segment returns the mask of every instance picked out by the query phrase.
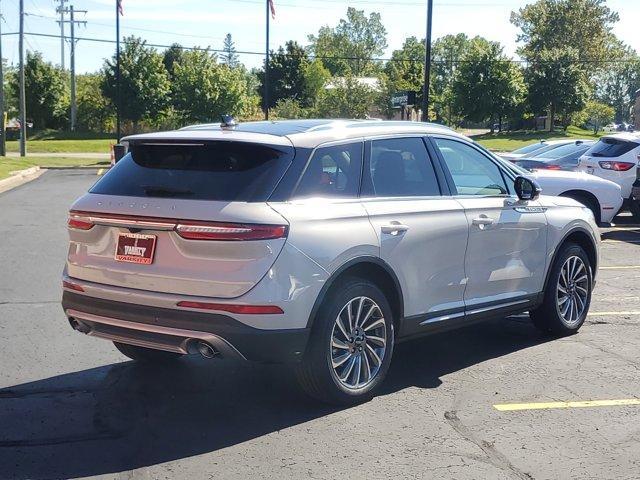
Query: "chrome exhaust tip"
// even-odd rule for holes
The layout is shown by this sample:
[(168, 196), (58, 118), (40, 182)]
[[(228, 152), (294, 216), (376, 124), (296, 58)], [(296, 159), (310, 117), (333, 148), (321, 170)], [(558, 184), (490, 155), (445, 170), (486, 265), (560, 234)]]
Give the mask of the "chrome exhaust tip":
[(198, 352), (202, 357), (210, 359), (215, 357), (219, 355), (219, 352), (213, 347), (209, 344), (205, 342), (198, 342), (196, 347)]

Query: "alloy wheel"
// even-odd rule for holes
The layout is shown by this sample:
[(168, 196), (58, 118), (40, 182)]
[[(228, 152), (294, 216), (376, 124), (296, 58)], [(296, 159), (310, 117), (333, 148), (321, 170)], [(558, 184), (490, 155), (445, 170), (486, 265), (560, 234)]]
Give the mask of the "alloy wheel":
[(387, 349), (387, 327), (385, 318), (378, 304), (369, 297), (361, 296), (352, 299), (341, 309), (335, 320), (332, 331), (330, 350), (330, 361), (336, 379), (345, 387), (349, 389), (360, 389), (370, 384), (376, 377), (383, 363)]
[(566, 324), (570, 326), (574, 325), (579, 322), (587, 306), (589, 290), (589, 280), (587, 267), (582, 259), (577, 256), (570, 256), (564, 263), (560, 271), (557, 287), (557, 307), (561, 317)]

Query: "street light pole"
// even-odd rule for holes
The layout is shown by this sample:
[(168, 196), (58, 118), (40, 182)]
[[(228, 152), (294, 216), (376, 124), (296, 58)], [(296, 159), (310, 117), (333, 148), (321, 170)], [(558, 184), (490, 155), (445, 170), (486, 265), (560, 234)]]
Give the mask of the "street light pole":
[(432, 22), (433, 0), (428, 0), (427, 20), (425, 44), (425, 60), (424, 73), (423, 96), (422, 117), (422, 121), (426, 122), (428, 121), (429, 93), (431, 62), (431, 46), (432, 26)]

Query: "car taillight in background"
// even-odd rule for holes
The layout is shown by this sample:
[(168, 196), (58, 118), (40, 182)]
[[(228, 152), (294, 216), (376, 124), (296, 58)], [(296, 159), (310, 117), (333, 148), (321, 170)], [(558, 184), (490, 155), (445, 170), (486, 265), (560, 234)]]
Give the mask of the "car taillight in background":
[(558, 165), (539, 165), (541, 166), (536, 166), (535, 169), (558, 170), (562, 170), (562, 167)]
[(637, 164), (629, 162), (609, 161), (600, 161), (599, 163), (600, 167), (607, 170), (620, 171), (628, 171)]

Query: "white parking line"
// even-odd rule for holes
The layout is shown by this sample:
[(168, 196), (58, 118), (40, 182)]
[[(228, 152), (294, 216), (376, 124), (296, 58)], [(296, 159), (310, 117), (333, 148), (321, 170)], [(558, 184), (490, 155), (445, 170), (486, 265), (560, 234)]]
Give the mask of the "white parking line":
[(601, 270), (609, 270), (628, 269), (640, 269), (640, 265), (628, 265), (624, 266), (602, 266), (598, 268)]

